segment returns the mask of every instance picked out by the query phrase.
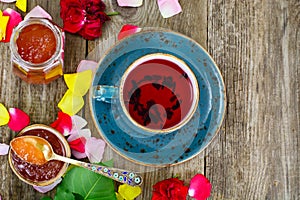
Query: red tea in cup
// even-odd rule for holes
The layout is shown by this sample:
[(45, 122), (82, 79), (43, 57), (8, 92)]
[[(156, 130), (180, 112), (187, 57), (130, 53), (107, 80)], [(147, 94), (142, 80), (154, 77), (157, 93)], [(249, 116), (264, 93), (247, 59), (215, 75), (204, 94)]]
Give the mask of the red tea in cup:
[(195, 76), (188, 66), (181, 60), (171, 55), (159, 53), (147, 55), (135, 61), (126, 71), (121, 81), (120, 96), (122, 106), (125, 107), (125, 112), (134, 124), (142, 128), (152, 132), (166, 132), (174, 130), (184, 125), (192, 116), (197, 107), (199, 96), (198, 84)]

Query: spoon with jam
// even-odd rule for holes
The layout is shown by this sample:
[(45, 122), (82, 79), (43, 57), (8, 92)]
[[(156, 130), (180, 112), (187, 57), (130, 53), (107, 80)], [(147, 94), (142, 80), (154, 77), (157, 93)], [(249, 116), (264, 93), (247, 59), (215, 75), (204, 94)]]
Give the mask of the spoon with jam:
[(142, 177), (135, 173), (130, 171), (109, 167), (88, 163), (72, 159), (62, 156), (55, 154), (51, 145), (48, 141), (41, 137), (28, 135), (29, 136), (22, 136), (14, 138), (10, 143), (11, 149), (22, 159), (29, 163), (38, 165), (42, 165), (51, 160), (57, 160), (75, 165), (81, 167), (82, 167), (107, 177), (119, 182), (127, 184), (133, 186), (138, 186), (142, 184)]

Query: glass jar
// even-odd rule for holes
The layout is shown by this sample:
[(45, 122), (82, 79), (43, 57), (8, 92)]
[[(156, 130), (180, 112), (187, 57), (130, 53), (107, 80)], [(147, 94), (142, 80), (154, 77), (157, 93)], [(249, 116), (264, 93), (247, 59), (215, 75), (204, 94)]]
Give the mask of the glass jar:
[(23, 21), (14, 29), (10, 43), (12, 67), (15, 74), (28, 83), (37, 84), (46, 84), (60, 77), (63, 73), (64, 45), (64, 31), (50, 20), (43, 18), (30, 18)]

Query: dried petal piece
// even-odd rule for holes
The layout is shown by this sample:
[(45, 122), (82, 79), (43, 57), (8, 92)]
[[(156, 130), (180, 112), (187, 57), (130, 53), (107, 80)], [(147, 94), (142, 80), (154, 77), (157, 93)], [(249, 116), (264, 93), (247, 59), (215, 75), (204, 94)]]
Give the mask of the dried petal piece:
[(173, 16), (181, 12), (182, 10), (182, 9), (178, 1), (179, 0), (160, 0), (156, 1), (158, 2), (159, 9), (161, 13), (164, 18), (168, 18)]
[(122, 7), (138, 7), (142, 6), (143, 2), (143, 0), (117, 0), (118, 5)]
[(188, 192), (189, 196), (190, 196), (196, 199), (197, 200), (205, 200), (210, 196), (211, 190), (211, 185), (209, 181), (205, 176), (201, 174), (197, 174), (192, 178), (190, 182), (190, 186)]
[(33, 186), (34, 189), (41, 193), (46, 193), (50, 191), (56, 187), (62, 180), (62, 178), (57, 179), (56, 181), (49, 185), (45, 186)]
[(0, 126), (8, 124), (10, 117), (9, 113), (5, 106), (1, 103), (0, 104)]
[(87, 70), (82, 72), (71, 74), (66, 74), (64, 75), (64, 79), (68, 87), (74, 94), (78, 95), (83, 96), (86, 94), (90, 87), (92, 80), (92, 72), (91, 70)]
[(72, 130), (68, 138), (68, 141), (72, 141), (78, 138), (83, 137), (87, 139), (91, 137), (91, 133), (90, 129), (72, 129)]
[(1, 10), (0, 11), (0, 40), (5, 39), (6, 35), (6, 31), (8, 23), (10, 17), (8, 16), (3, 16), (3, 14)]
[(14, 131), (19, 131), (26, 127), (30, 122), (30, 118), (29, 117), (26, 113), (19, 109), (15, 108), (9, 108), (10, 119), (8, 123), (9, 128)]
[(0, 155), (7, 155), (9, 150), (10, 146), (6, 144), (0, 143)]
[(83, 128), (87, 125), (87, 121), (83, 118), (81, 116), (75, 115), (71, 117), (72, 121), (72, 133), (75, 129), (77, 131)]
[(6, 35), (5, 39), (0, 42), (9, 42), (13, 31), (13, 28), (17, 26), (22, 20), (21, 14), (16, 11), (10, 8), (8, 8), (3, 11), (3, 16), (8, 16), (10, 17), (7, 25), (6, 31)]
[(126, 184), (123, 184), (119, 186), (118, 191), (119, 195), (120, 195), (126, 200), (133, 200), (138, 196), (141, 194), (141, 188), (136, 186), (137, 187), (130, 186)]
[(52, 20), (52, 19), (51, 15), (47, 12), (41, 7), (39, 6), (34, 7), (29, 13), (26, 13), (28, 14), (24, 17), (24, 21), (25, 20), (31, 17), (44, 18), (48, 18), (46, 19)]
[(27, 0), (17, 0), (16, 3), (16, 5), (21, 11), (26, 12), (27, 8)]
[(140, 32), (142, 29), (137, 26), (129, 24), (125, 24), (121, 29), (118, 35), (118, 40), (120, 40), (135, 33)]
[(88, 138), (85, 145), (85, 152), (88, 158), (91, 163), (98, 163), (102, 160), (105, 147), (105, 142), (103, 140), (95, 138), (96, 137), (90, 137), (92, 138)]
[(72, 126), (72, 121), (71, 117), (67, 114), (61, 111), (58, 112), (58, 116), (57, 118), (50, 126), (57, 130), (65, 136), (70, 134)]
[(93, 77), (96, 72), (98, 65), (98, 63), (94, 61), (88, 60), (82, 60), (79, 64), (77, 68), (77, 72), (82, 72), (87, 70), (91, 70), (93, 75)]
[(12, 3), (16, 1), (17, 0), (0, 0), (0, 2), (8, 3)]
[(81, 153), (84, 153), (85, 152), (85, 148), (86, 140), (84, 137), (79, 137), (81, 138), (78, 138), (74, 140), (69, 142), (70, 147), (71, 149)]
[(83, 97), (75, 94), (69, 89), (68, 89), (66, 93), (64, 95), (60, 102), (58, 103), (58, 107), (65, 113), (71, 116), (75, 115), (78, 111), (79, 112), (84, 105), (84, 102)]

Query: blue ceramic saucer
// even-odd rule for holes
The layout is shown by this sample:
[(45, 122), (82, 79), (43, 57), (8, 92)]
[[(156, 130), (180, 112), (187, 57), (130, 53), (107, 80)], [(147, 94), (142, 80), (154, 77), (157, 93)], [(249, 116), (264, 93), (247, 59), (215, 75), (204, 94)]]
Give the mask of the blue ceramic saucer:
[(92, 98), (91, 89), (89, 98), (92, 116), (100, 134), (110, 147), (122, 156), (132, 161), (143, 165), (158, 166), (174, 165), (188, 160), (194, 157), (204, 150), (211, 142), (213, 138), (217, 135), (223, 120), (224, 116), (226, 102), (225, 89), (221, 74), (214, 61), (202, 47), (193, 40), (181, 34), (170, 31), (153, 30), (151, 31), (145, 31), (135, 34), (120, 41), (108, 51), (100, 61), (95, 77), (93, 81), (93, 86), (100, 85), (109, 85), (118, 86), (121, 78), (127, 67), (136, 59), (144, 55), (152, 53), (164, 53), (171, 54), (181, 59), (186, 62), (194, 73), (197, 79), (200, 92), (200, 98), (197, 110), (191, 120), (179, 130), (165, 134), (155, 134), (151, 135), (142, 133), (133, 127), (129, 126), (120, 126), (118, 117), (113, 111), (113, 105), (108, 103), (98, 101)]

